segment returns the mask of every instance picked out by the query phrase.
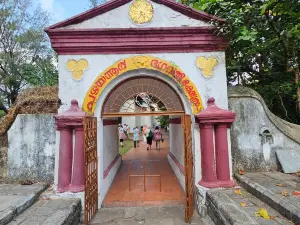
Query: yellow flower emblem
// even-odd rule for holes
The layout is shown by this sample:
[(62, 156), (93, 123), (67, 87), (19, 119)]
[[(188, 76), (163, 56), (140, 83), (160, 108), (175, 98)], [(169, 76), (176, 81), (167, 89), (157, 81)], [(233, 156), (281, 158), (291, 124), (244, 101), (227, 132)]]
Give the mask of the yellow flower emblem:
[(196, 63), (197, 67), (202, 70), (202, 73), (205, 78), (210, 78), (213, 74), (214, 67), (215, 68), (218, 64), (218, 60), (214, 57), (211, 56), (208, 58), (202, 56), (197, 58)]
[(88, 67), (88, 61), (85, 59), (81, 59), (77, 61), (78, 60), (70, 59), (72, 60), (68, 60), (66, 64), (66, 68), (71, 72), (72, 72), (72, 78), (75, 80), (81, 80), (84, 72)]

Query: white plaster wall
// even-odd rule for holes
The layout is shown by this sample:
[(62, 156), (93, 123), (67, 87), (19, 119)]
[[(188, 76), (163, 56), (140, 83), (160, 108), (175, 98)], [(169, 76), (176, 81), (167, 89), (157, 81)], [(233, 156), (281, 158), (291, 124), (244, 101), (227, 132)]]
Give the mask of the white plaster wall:
[(102, 157), (104, 161), (103, 162), (102, 167), (103, 165), (103, 171), (105, 171), (105, 170), (115, 158), (119, 153), (119, 144), (118, 139), (119, 141), (118, 132), (118, 126), (116, 125), (110, 125), (108, 126), (104, 126), (103, 129), (103, 136), (104, 140), (103, 145), (103, 153)]
[(98, 193), (99, 191), (98, 207), (100, 208), (103, 201), (110, 187), (119, 168), (121, 164), (121, 156), (110, 171), (107, 177), (104, 180), (103, 174), (106, 169), (119, 153), (119, 145), (118, 132), (117, 125), (103, 126), (103, 120), (99, 118), (98, 121), (98, 158), (99, 162), (98, 169)]
[(168, 154), (167, 158), (168, 156), (168, 160), (176, 177), (177, 177), (177, 179), (179, 182), (183, 190), (185, 191), (185, 177), (181, 172), (179, 168), (178, 168), (176, 164), (170, 156)]
[(148, 126), (152, 127), (153, 123), (152, 125), (152, 117), (150, 116), (141, 116), (140, 119), (141, 126), (147, 125)]
[[(276, 150), (299, 150), (299, 144), (287, 136), (276, 127), (276, 120), (275, 123), (271, 120), (266, 113), (264, 108), (262, 102), (255, 98), (247, 96), (239, 97), (230, 97), (230, 107), (232, 111), (236, 113), (236, 119), (231, 128), (231, 139), (233, 163), (233, 169), (236, 171), (241, 168), (245, 169), (247, 171), (270, 171), (278, 169), (278, 161), (276, 154)], [(273, 138), (273, 142), (270, 146), (270, 152), (264, 152), (265, 149), (262, 143), (262, 136), (260, 135), (261, 129), (265, 128), (268, 129)], [(245, 91), (249, 92), (246, 88)], [(258, 93), (255, 94), (259, 97)]]
[(37, 115), (33, 114), (19, 114), (17, 117), (12, 126), (8, 132), (8, 140), (9, 144), (8, 153), (8, 178), (24, 180), (27, 179), (35, 181), (53, 182), (54, 175), (56, 140), (55, 122), (54, 119), (53, 114), (41, 114)]
[(179, 162), (180, 164), (184, 166), (184, 138), (182, 126), (181, 124), (170, 124), (169, 126), (170, 128), (169, 135), (170, 141), (170, 151), (176, 158)]
[(156, 4), (158, 3), (151, 2), (153, 6), (154, 10), (154, 16), (150, 22), (142, 25), (138, 25), (132, 22), (130, 18), (128, 13), (131, 2), (108, 12), (85, 21), (78, 24), (68, 26), (63, 28), (71, 29), (78, 28), (76, 29), (97, 28), (126, 28), (131, 27), (129, 28), (144, 27), (171, 27), (194, 26), (207, 26), (210, 24), (200, 21), (196, 20), (187, 16), (181, 14), (161, 4)]

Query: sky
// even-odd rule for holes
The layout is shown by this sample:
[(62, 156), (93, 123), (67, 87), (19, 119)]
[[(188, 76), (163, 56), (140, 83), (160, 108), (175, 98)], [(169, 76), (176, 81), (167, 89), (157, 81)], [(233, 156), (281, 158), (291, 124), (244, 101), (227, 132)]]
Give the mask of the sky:
[(42, 9), (43, 9), (51, 13), (53, 21), (53, 23), (59, 22), (63, 20), (67, 19), (73, 16), (81, 13), (89, 9), (90, 4), (88, 0), (35, 0), (41, 5)]

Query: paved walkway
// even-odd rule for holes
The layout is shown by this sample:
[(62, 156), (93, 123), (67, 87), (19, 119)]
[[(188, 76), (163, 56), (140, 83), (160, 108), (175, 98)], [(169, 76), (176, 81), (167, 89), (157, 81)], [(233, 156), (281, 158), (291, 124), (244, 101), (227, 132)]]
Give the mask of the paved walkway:
[[(105, 208), (99, 209), (99, 211), (93, 220), (91, 225), (144, 225), (182, 225), (186, 224), (184, 221), (184, 208), (181, 206), (150, 206), (146, 207), (137, 207), (129, 208), (131, 207), (117, 208)], [(208, 218), (200, 218), (196, 212), (194, 214), (193, 220), (191, 224), (204, 225), (213, 225), (212, 221)]]
[[(142, 141), (137, 149), (132, 149), (122, 158), (123, 162), (108, 193), (105, 198), (103, 203), (103, 207), (120, 206), (155, 205), (175, 205), (184, 203), (184, 193), (168, 161), (167, 156), (169, 152), (169, 144), (168, 135), (166, 134), (162, 137), (166, 140), (162, 143), (160, 151), (155, 150), (155, 142), (151, 151), (146, 151), (146, 145)], [(146, 191), (144, 191), (144, 177), (132, 177), (131, 182), (131, 191), (129, 191), (128, 172), (129, 164), (131, 161), (131, 174), (137, 174), (142, 175), (144, 172), (144, 161), (146, 161), (147, 169), (146, 174), (161, 175), (161, 193), (160, 189), (159, 177), (150, 177), (146, 178)]]

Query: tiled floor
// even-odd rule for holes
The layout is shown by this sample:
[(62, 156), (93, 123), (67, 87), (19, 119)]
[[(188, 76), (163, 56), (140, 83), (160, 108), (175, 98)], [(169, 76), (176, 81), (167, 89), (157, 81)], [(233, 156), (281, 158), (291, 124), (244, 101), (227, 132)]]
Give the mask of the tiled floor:
[[(105, 198), (103, 203), (103, 207), (120, 206), (155, 205), (170, 205), (183, 204), (185, 199), (183, 191), (168, 161), (167, 156), (169, 149), (168, 137), (164, 135), (165, 140), (161, 147), (160, 151), (155, 150), (155, 143), (151, 146), (154, 148), (150, 151), (146, 151), (146, 144), (140, 143), (139, 147), (135, 149), (131, 149), (123, 158), (123, 162), (108, 193)], [(159, 177), (147, 177), (145, 182), (146, 186), (146, 191), (144, 191), (144, 177), (131, 177), (131, 191), (129, 191), (128, 168), (131, 163), (131, 174), (136, 175), (136, 174), (143, 175), (144, 173), (144, 161), (146, 161), (146, 174), (161, 175), (161, 193), (160, 189)]]

